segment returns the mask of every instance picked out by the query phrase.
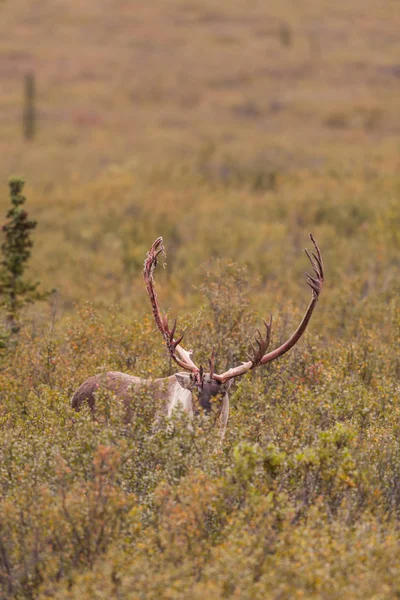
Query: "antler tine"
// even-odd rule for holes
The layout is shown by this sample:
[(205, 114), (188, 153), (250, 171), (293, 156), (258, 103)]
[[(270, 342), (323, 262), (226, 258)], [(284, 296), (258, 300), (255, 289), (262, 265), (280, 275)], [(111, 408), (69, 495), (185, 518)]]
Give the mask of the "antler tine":
[[(177, 324), (177, 317), (176, 319), (175, 317), (173, 326), (170, 332), (170, 342), (172, 342), (174, 337), (175, 332)], [(184, 333), (182, 336), (182, 340), (183, 338)]]
[(153, 273), (157, 263), (157, 258), (162, 251), (165, 254), (163, 243), (163, 237), (158, 237), (152, 245), (145, 259), (143, 274), (146, 287), (151, 302), (153, 314), (156, 324), (166, 344), (172, 359), (181, 367), (197, 375), (200, 371), (191, 358), (191, 352), (187, 351), (179, 345), (184, 336), (185, 332), (176, 340), (174, 339), (177, 323), (177, 319), (175, 319), (171, 330), (169, 327), (168, 320), (166, 315), (162, 315), (154, 285)]
[(214, 379), (222, 383), (226, 382), (230, 379), (243, 375), (250, 370), (258, 366), (266, 364), (280, 357), (292, 348), (297, 342), (303, 334), (306, 329), (311, 317), (322, 289), (324, 281), (324, 274), (322, 256), (319, 248), (312, 234), (308, 234), (316, 252), (305, 250), (313, 269), (315, 276), (310, 275), (306, 272), (306, 280), (312, 292), (312, 297), (303, 318), (295, 331), (286, 342), (271, 352), (265, 354), (270, 342), (272, 323), (272, 317), (269, 323), (264, 322), (266, 329), (266, 334), (264, 338), (258, 329), (254, 342), (258, 345), (257, 349), (252, 342), (252, 350), (252, 354), (248, 354), (249, 362), (246, 362), (219, 375), (214, 374)]
[(253, 342), (250, 343), (252, 351), (252, 354), (247, 352), (247, 356), (252, 363), (253, 367), (258, 366), (270, 344), (271, 337), (272, 323), (272, 314), (268, 323), (263, 319), (263, 323), (266, 329), (265, 338), (257, 327), (254, 341), (258, 347), (256, 349)]
[(309, 236), (315, 248), (316, 252), (309, 251), (305, 248), (305, 252), (310, 262), (316, 277), (314, 277), (306, 273), (306, 277), (307, 283), (312, 290), (314, 298), (317, 299), (321, 291), (324, 278), (323, 266), (321, 253), (319, 248), (314, 238), (310, 232)]
[(312, 251), (312, 253), (315, 259), (318, 263), (320, 268), (322, 278), (324, 274), (323, 271), (323, 264), (321, 252), (317, 243), (315, 239), (311, 233), (310, 232), (309, 237), (313, 244), (317, 254), (316, 256)]
[(320, 274), (319, 266), (315, 259), (314, 261), (312, 257), (316, 258), (315, 257), (314, 253), (309, 254), (311, 253), (306, 249), (304, 251), (309, 259), (314, 272), (317, 276), (317, 278)]
[(180, 344), (184, 337), (186, 332), (186, 329), (177, 340), (171, 340), (171, 343), (173, 343), (174, 348), (177, 348)]

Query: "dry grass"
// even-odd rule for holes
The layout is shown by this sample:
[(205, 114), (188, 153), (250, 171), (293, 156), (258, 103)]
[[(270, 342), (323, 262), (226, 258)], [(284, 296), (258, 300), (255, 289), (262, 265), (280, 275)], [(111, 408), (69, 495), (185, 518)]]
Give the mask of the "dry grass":
[[(399, 135), (398, 107), (400, 98), (399, 79), (399, 14), (394, 0), (378, 3), (358, 0), (338, 5), (327, 1), (266, 3), (237, 0), (217, 5), (207, 1), (154, 0), (150, 3), (120, 1), (79, 3), (68, 0), (34, 2), (15, 0), (2, 3), (0, 30), (0, 159), (0, 174), (4, 179), (10, 171), (21, 170), (30, 178), (53, 180), (55, 174), (92, 177), (107, 165), (144, 157), (148, 162), (171, 156), (211, 154), (220, 161), (231, 155), (239, 162), (268, 164), (284, 170), (299, 166), (315, 168), (333, 163), (366, 165), (376, 159), (390, 160)], [(33, 145), (21, 141), (20, 115), (23, 76), (30, 69), (36, 74), (38, 91), (39, 137)]]

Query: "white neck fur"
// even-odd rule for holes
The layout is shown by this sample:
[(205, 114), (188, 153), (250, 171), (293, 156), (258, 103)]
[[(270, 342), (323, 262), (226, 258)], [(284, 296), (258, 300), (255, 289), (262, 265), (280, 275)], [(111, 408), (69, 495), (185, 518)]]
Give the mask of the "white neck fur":
[(168, 410), (168, 417), (171, 417), (173, 411), (179, 404), (185, 412), (189, 414), (190, 418), (194, 417), (193, 416), (193, 412), (192, 395), (190, 390), (185, 389), (176, 381), (169, 401)]

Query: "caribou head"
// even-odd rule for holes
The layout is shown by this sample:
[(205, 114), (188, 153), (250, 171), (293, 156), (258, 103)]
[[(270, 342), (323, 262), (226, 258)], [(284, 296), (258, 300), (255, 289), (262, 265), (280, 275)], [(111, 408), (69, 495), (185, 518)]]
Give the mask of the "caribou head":
[(215, 372), (215, 357), (213, 351), (208, 362), (208, 371), (193, 362), (193, 352), (185, 350), (181, 344), (184, 334), (176, 335), (177, 319), (170, 328), (167, 317), (161, 311), (154, 285), (154, 272), (160, 253), (164, 252), (162, 237), (157, 238), (149, 250), (144, 265), (144, 280), (151, 303), (154, 319), (168, 350), (171, 359), (183, 370), (170, 377), (153, 380), (145, 380), (123, 373), (111, 372), (89, 378), (76, 391), (72, 399), (72, 406), (78, 411), (85, 399), (93, 409), (96, 391), (103, 385), (117, 396), (127, 402), (131, 402), (135, 387), (149, 385), (162, 399), (164, 406), (163, 412), (170, 415), (175, 407), (179, 404), (191, 415), (202, 412), (219, 416), (222, 436), (225, 430), (229, 413), (229, 405), (228, 390), (234, 378), (242, 376), (249, 371), (273, 361), (288, 352), (298, 341), (306, 329), (322, 289), (324, 278), (322, 258), (318, 245), (310, 233), (310, 238), (315, 250), (311, 252), (305, 250), (313, 270), (313, 275), (306, 274), (306, 280), (311, 290), (311, 299), (300, 324), (291, 336), (280, 347), (268, 352), (271, 338), (272, 318), (264, 322), (264, 331), (257, 329), (250, 351), (247, 356), (248, 360), (220, 374)]

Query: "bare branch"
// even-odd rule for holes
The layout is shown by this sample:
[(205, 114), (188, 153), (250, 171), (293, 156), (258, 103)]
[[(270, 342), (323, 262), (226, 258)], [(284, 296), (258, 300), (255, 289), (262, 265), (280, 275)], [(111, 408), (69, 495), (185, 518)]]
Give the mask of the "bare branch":
[(214, 349), (213, 347), (211, 356), (209, 360), (210, 377), (213, 378), (215, 370), (215, 347)]

